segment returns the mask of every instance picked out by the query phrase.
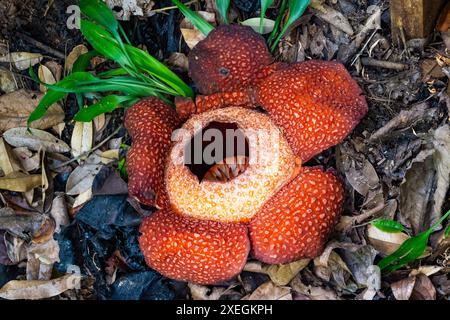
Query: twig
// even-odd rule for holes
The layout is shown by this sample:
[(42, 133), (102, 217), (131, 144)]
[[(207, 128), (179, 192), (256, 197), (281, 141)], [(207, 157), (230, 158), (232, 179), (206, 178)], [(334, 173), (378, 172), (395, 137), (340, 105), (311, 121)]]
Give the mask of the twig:
[(108, 141), (116, 134), (117, 134), (122, 127), (123, 126), (119, 126), (115, 131), (103, 140), (97, 145), (91, 149), (85, 152), (84, 152), (76, 157), (73, 158), (58, 165), (51, 168), (52, 169), (57, 169), (63, 167), (88, 155), (98, 149)]
[(377, 67), (399, 71), (401, 71), (405, 70), (409, 68), (407, 64), (395, 62), (380, 60), (368, 57), (362, 57), (361, 59), (361, 63), (366, 66)]
[(374, 29), (374, 30), (369, 38), (361, 49), (357, 54), (351, 63), (350, 66), (354, 66), (353, 65), (362, 54), (368, 45), (371, 40), (377, 32), (378, 30), (379, 29)]
[[(175, 6), (171, 6), (167, 7), (151, 10), (147, 13), (155, 13), (162, 12), (170, 10), (176, 9), (179, 7)], [(199, 2), (197, 1), (199, 0), (194, 0), (184, 3), (184, 5), (188, 6), (188, 5)]]
[(18, 35), (25, 40), (38, 48), (43, 50), (58, 58), (63, 59), (67, 58), (66, 57), (63, 53), (50, 47), (50, 46), (44, 44), (32, 38), (25, 34), (19, 32)]

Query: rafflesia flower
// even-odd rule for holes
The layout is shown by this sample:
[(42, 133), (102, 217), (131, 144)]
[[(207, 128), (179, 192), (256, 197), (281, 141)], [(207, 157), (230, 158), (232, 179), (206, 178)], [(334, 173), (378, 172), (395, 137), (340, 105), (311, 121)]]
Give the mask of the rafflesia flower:
[[(140, 246), (148, 265), (170, 278), (204, 284), (212, 284), (230, 279), (241, 271), (249, 255), (269, 264), (286, 263), (307, 257), (313, 258), (320, 254), (341, 212), (344, 191), (342, 184), (332, 171), (325, 171), (319, 167), (306, 167), (301, 165), (314, 156), (343, 140), (367, 112), (367, 105), (359, 87), (341, 64), (334, 62), (310, 61), (291, 64), (274, 63), (262, 37), (246, 26), (220, 26), (213, 31), (191, 51), (189, 57), (190, 75), (203, 95), (197, 96), (196, 101), (184, 98), (176, 98), (177, 111), (155, 97), (142, 100), (127, 111), (125, 124), (133, 139), (133, 145), (128, 155), (129, 193), (143, 204), (157, 207), (158, 211), (145, 218), (141, 226)], [(204, 158), (209, 153), (213, 160)]]

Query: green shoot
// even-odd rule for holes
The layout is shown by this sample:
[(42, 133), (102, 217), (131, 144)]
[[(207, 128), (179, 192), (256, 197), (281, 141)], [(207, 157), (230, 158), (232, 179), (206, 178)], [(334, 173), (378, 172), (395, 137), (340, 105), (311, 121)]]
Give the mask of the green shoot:
[[(166, 95), (193, 97), (193, 90), (180, 79), (177, 75), (156, 59), (144, 51), (130, 45), (125, 33), (112, 12), (101, 0), (80, 0), (80, 10), (89, 20), (81, 19), (81, 31), (86, 40), (90, 43), (94, 50), (80, 56), (74, 64), (70, 75), (53, 85), (46, 84), (48, 91), (28, 119), (28, 125), (32, 122), (41, 118), (51, 105), (63, 99), (70, 93), (76, 94), (78, 104), (80, 109), (73, 119), (79, 121), (90, 121), (100, 114), (113, 111), (116, 107), (127, 107), (136, 102), (141, 98), (149, 96), (156, 96), (171, 104)], [(97, 76), (85, 71), (88, 67), (91, 59), (96, 56), (102, 56), (113, 61), (118, 64), (118, 68), (97, 74)], [(82, 108), (85, 98), (96, 98), (97, 102), (90, 106)], [(108, 95), (102, 98), (97, 95), (98, 92), (112, 92), (121, 92), (124, 95)], [(30, 67), (30, 75), (36, 81), (40, 82), (38, 78)]]
[(172, 0), (172, 1), (178, 8), (183, 14), (203, 35), (207, 36), (214, 28), (210, 23), (205, 20), (199, 15), (195, 12), (190, 9), (180, 1), (178, 0)]
[(388, 273), (399, 269), (403, 267), (422, 256), (426, 249), (428, 241), (430, 236), (435, 230), (450, 214), (450, 210), (443, 215), (440, 219), (427, 230), (418, 234), (414, 237), (412, 237), (403, 242), (401, 246), (392, 254), (382, 259), (378, 264), (378, 265), (382, 271)]
[(404, 231), (405, 227), (401, 224), (393, 220), (385, 219), (376, 219), (370, 222), (374, 227), (375, 227), (381, 230), (382, 231), (390, 233), (398, 233)]
[(264, 28), (264, 22), (265, 14), (267, 10), (272, 4), (275, 1), (273, 0), (261, 0), (261, 6), (260, 23), (260, 34), (263, 34)]
[(216, 5), (219, 12), (222, 18), (224, 23), (227, 24), (229, 23), (228, 18), (228, 11), (230, 3), (230, 0), (216, 0)]
[(310, 0), (289, 0), (289, 12), (286, 23), (285, 24), (283, 28), (274, 42), (271, 46), (271, 51), (274, 51), (279, 42), (282, 37), (286, 32), (291, 25), (302, 15), (310, 3)]

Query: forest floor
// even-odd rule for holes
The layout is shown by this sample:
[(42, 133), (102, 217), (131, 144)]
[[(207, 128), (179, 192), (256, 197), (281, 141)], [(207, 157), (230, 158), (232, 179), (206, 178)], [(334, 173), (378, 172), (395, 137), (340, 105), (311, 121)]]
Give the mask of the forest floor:
[[(143, 212), (127, 197), (127, 185), (118, 172), (118, 161), (126, 155), (120, 145), (132, 143), (123, 125), (123, 109), (98, 117), (89, 128), (77, 127), (72, 119), (78, 108), (71, 95), (39, 122), (39, 127), (73, 149), (46, 153), (33, 147), (33, 143), (11, 147), (0, 137), (0, 162), (4, 176), (18, 168), (27, 174), (18, 176), (12, 187), (2, 180), (0, 219), (0, 298), (45, 298), (49, 288), (62, 293), (52, 299), (309, 299), (448, 299), (450, 295), (450, 239), (445, 237), (446, 222), (431, 235), (424, 256), (403, 268), (389, 274), (381, 274), (374, 265), (383, 257), (395, 251), (403, 241), (426, 230), (450, 209), (449, 177), (450, 169), (450, 130), (448, 125), (450, 110), (450, 39), (436, 32), (427, 39), (415, 39), (398, 43), (391, 35), (389, 0), (323, 0), (323, 11), (309, 8), (280, 44), (275, 54), (277, 60), (291, 62), (313, 59), (341, 61), (364, 91), (369, 107), (369, 113), (343, 143), (320, 154), (307, 164), (336, 168), (346, 184), (346, 200), (342, 217), (323, 254), (314, 260), (301, 260), (288, 265), (271, 266), (250, 260), (239, 277), (216, 286), (203, 286), (166, 279), (147, 267), (138, 246), (138, 228)], [(40, 78), (59, 80), (75, 58), (85, 51), (87, 46), (78, 29), (69, 29), (67, 8), (76, 2), (68, 0), (0, 0), (0, 133), (26, 125), (26, 119), (45, 89), (34, 82), (21, 61), (35, 61), (34, 67)], [(167, 64), (189, 84), (186, 57), (189, 47), (180, 30), (182, 15), (178, 10), (170, 9), (171, 1), (136, 1), (140, 6), (124, 14), (120, 4), (127, 1), (114, 0), (116, 10), (126, 20), (121, 23), (133, 43)], [(234, 22), (259, 16), (258, 0), (234, 0), (230, 16)], [(389, 233), (378, 229), (369, 222), (380, 217), (394, 220), (406, 227), (403, 232)], [(197, 2), (192, 8), (216, 14), (213, 0)], [(111, 64), (101, 60), (93, 62), (96, 69), (109, 69)], [(13, 279), (24, 280), (21, 288), (3, 285)], [(10, 191), (31, 184), (37, 185), (26, 192)], [(268, 12), (268, 18), (276, 18), (277, 8), (276, 4)], [(82, 277), (65, 273), (81, 270)], [(75, 157), (86, 150), (87, 158)], [(20, 58), (9, 53), (22, 52)], [(146, 16), (135, 16), (140, 11)]]

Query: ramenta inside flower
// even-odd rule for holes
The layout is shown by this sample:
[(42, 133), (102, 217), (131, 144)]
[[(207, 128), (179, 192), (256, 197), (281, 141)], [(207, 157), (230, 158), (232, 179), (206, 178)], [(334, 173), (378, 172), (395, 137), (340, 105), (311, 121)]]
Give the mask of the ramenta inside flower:
[(185, 152), (184, 163), (190, 170), (194, 174), (198, 177), (199, 181), (219, 181), (224, 182), (229, 181), (243, 173), (249, 165), (249, 142), (242, 129), (241, 130), (235, 122), (221, 122), (213, 121), (197, 132), (185, 146)]

